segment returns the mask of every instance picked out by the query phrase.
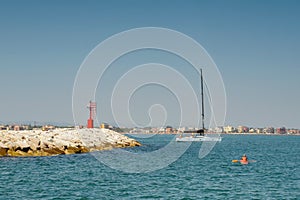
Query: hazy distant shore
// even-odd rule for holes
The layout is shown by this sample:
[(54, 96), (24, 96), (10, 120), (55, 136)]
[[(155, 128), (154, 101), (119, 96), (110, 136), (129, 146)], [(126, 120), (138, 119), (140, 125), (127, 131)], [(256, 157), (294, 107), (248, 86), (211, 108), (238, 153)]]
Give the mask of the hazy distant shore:
[[(265, 135), (269, 136), (267, 135), (285, 136), (300, 136), (300, 134), (296, 133), (297, 134), (286, 134), (270, 133), (205, 133), (208, 135), (219, 135), (217, 134), (224, 135)], [(129, 133), (127, 134), (134, 135), (142, 134), (149, 135), (153, 135), (157, 134), (162, 135), (178, 135), (183, 134), (181, 133), (162, 133), (156, 132), (158, 133)], [(190, 134), (192, 133), (182, 133), (184, 134)], [(196, 134), (195, 132), (194, 134)]]
[(268, 136), (268, 135), (283, 136), (297, 136), (295, 135), (299, 136), (300, 134), (296, 133), (298, 134), (286, 134), (270, 133), (221, 133), (221, 135), (264, 135)]
[(0, 131), (0, 156), (49, 156), (63, 154), (68, 154), (83, 153), (107, 149), (140, 146), (139, 142), (124, 135), (107, 129), (74, 129), (66, 128), (64, 129), (56, 129), (47, 131), (37, 130), (33, 130), (15, 131), (9, 130)]

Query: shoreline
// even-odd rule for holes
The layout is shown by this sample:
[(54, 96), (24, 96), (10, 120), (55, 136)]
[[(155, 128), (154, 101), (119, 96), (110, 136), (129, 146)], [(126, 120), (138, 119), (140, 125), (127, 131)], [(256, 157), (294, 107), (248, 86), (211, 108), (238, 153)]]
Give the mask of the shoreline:
[[(284, 134), (268, 133), (205, 133), (208, 135), (214, 135), (218, 134), (223, 135), (260, 135), (273, 136), (271, 135), (278, 136), (300, 136), (300, 134)], [(173, 135), (188, 134), (192, 134), (190, 133), (123, 133), (121, 134), (137, 135), (141, 134), (146, 135)]]

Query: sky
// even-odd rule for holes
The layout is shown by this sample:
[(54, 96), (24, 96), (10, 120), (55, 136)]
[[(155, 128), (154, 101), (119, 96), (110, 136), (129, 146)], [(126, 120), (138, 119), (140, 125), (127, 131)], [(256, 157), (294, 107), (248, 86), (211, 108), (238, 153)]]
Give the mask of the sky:
[[(0, 122), (56, 122), (74, 124), (72, 109), (72, 93), (77, 72), (87, 55), (101, 42), (113, 35), (130, 29), (144, 27), (162, 27), (178, 31), (192, 38), (204, 47), (216, 64), (223, 79), (227, 99), (225, 124), (234, 126), (243, 125), (254, 127), (267, 127), (265, 126), (300, 128), (300, 96), (299, 87), (300, 61), (300, 2), (295, 0), (279, 1), (233, 0), (157, 1), (138, 0), (110, 1), (66, 1), (0, 0), (0, 68), (1, 72), (0, 85), (1, 98), (0, 111)], [(96, 99), (98, 107), (98, 120), (114, 124), (112, 111), (108, 108), (110, 104), (111, 90), (122, 74), (136, 65), (156, 61), (168, 63), (190, 80), (193, 87), (198, 88), (198, 77), (191, 67), (168, 53), (146, 50), (128, 57), (116, 62), (97, 89)], [(160, 121), (166, 120), (165, 124), (176, 126), (180, 122), (178, 100), (167, 88), (151, 84), (133, 94), (130, 106), (132, 120), (143, 127), (149, 125), (149, 110), (151, 106), (153, 125), (159, 125)], [(88, 109), (85, 116), (84, 112), (78, 123), (85, 124), (88, 117)], [(187, 119), (183, 125), (191, 126)], [(175, 65), (182, 62), (181, 68)], [(166, 107), (163, 109), (157, 104), (161, 104)]]

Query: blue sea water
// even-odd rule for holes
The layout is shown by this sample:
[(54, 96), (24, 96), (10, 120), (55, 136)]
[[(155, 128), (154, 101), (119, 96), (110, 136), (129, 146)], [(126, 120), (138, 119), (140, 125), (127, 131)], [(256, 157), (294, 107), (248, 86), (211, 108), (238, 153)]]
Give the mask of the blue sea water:
[[(211, 153), (202, 159), (197, 158), (201, 143), (193, 143), (180, 159), (163, 169), (147, 173), (126, 173), (109, 168), (97, 160), (90, 154), (64, 155), (49, 157), (12, 158), (6, 157), (0, 158), (0, 199), (300, 199), (300, 140), (300, 136), (224, 135), (222, 142), (216, 144)], [(137, 152), (149, 152), (160, 148), (167, 144), (174, 136), (170, 135), (158, 135), (151, 138), (139, 138), (144, 145), (130, 150)], [(249, 159), (258, 161), (245, 165), (230, 162), (234, 159), (239, 159), (244, 152), (248, 155)]]

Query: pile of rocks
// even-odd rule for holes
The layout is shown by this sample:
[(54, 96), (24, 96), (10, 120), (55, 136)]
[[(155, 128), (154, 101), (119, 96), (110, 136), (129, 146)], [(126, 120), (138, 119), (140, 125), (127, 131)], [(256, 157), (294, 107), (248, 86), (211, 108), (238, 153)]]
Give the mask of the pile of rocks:
[(0, 131), (0, 156), (48, 156), (62, 154), (67, 154), (84, 153), (93, 151), (127, 147), (140, 146), (140, 143), (135, 140), (108, 129), (98, 129), (56, 129), (49, 131), (36, 130), (20, 131)]

